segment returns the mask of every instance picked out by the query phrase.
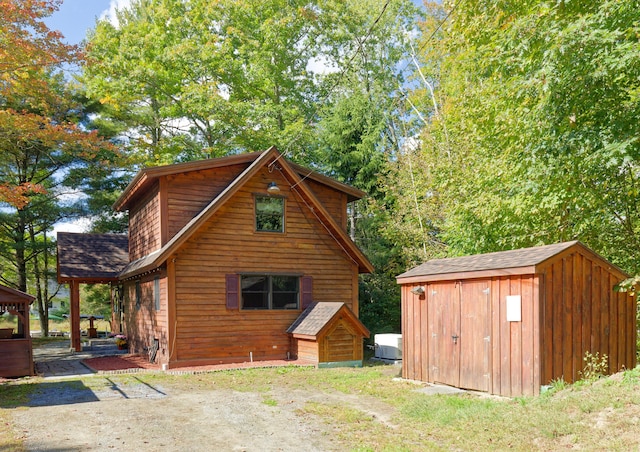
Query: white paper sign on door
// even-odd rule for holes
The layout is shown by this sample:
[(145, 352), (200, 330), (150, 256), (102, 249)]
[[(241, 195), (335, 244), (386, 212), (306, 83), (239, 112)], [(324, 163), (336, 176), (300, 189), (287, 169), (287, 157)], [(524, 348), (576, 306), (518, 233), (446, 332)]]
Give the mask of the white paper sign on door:
[(506, 297), (506, 313), (507, 321), (512, 322), (520, 322), (522, 317), (521, 310), (521, 295), (511, 295)]

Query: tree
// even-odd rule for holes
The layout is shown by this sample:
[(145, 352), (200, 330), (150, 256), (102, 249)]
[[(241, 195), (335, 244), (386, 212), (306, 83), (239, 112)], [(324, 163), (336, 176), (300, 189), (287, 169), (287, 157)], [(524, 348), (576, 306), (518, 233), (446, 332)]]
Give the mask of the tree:
[(65, 196), (67, 175), (82, 168), (109, 160), (114, 150), (95, 133), (84, 130), (80, 123), (83, 118), (83, 108), (74, 98), (74, 93), (59, 70), (62, 63), (71, 62), (78, 58), (77, 49), (63, 44), (59, 33), (49, 31), (41, 19), (54, 12), (59, 1), (0, 1), (3, 13), (0, 25), (3, 38), (0, 44), (1, 65), (0, 106), (0, 186), (17, 194), (12, 197), (5, 196), (1, 199), (5, 204), (0, 217), (0, 242), (2, 246), (2, 277), (5, 283), (26, 292), (32, 287), (36, 294), (36, 305), (40, 313), (42, 332), (47, 335), (47, 303), (52, 243), (46, 236), (54, 224), (68, 213), (63, 206), (61, 197)]
[(429, 192), (443, 209), (433, 220), (451, 255), (502, 250), (578, 238), (628, 271), (639, 271), (637, 183), (640, 145), (638, 123), (640, 108), (638, 93), (640, 70), (640, 49), (636, 2), (542, 2), (528, 1), (509, 4), (476, 0), (460, 3), (451, 18), (424, 48), (420, 57), (438, 80), (437, 91), (442, 119), (432, 117), (422, 138), (422, 150), (416, 157), (428, 173)]
[(118, 26), (101, 20), (89, 38), (87, 48), (88, 59), (83, 71), (89, 94), (109, 108), (102, 115), (122, 125), (129, 142), (131, 151), (139, 154), (139, 161), (157, 164), (259, 149), (285, 142), (300, 133), (308, 111), (312, 108), (313, 82), (306, 72), (308, 63), (314, 55), (315, 15), (312, 2), (273, 0), (267, 2), (148, 0), (140, 0), (118, 13)]

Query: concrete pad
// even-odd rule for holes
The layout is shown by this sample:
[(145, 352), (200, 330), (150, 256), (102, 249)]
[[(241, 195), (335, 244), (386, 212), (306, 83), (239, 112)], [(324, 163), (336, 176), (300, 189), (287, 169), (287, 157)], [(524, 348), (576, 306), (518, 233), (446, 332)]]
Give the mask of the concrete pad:
[(423, 393), (429, 395), (435, 395), (440, 394), (447, 395), (460, 394), (466, 392), (465, 390), (458, 388), (445, 385), (435, 384), (426, 384), (425, 386), (416, 390), (416, 392)]

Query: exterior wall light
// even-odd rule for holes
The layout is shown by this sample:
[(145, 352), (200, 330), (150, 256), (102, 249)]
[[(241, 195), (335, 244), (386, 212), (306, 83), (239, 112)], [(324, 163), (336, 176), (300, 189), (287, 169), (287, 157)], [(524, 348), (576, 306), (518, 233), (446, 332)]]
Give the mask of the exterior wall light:
[(267, 191), (270, 194), (276, 194), (280, 192), (280, 189), (275, 182), (274, 183), (273, 181), (268, 184)]

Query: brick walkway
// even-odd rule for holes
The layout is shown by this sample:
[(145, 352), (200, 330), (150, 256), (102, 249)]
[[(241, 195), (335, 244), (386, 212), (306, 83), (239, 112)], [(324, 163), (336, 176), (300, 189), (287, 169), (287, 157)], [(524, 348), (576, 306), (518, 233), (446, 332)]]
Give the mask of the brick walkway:
[(118, 355), (127, 354), (126, 350), (122, 351), (117, 349), (113, 339), (91, 339), (88, 346), (84, 346), (82, 352), (76, 352), (71, 349), (69, 341), (56, 341), (47, 343), (33, 349), (36, 375), (44, 377), (56, 377), (92, 374), (94, 372), (81, 363), (85, 359), (99, 356)]
[[(76, 352), (71, 349), (69, 341), (56, 341), (45, 344), (34, 349), (34, 356), (36, 375), (46, 378), (84, 375), (96, 373), (121, 373), (129, 371), (151, 370), (160, 371), (159, 366), (146, 362), (146, 357), (131, 355), (125, 350), (118, 350), (112, 339), (92, 339), (89, 346), (84, 346), (82, 352)], [(272, 360), (270, 361), (260, 361), (174, 368), (168, 369), (166, 373), (177, 374), (190, 374), (235, 369), (276, 367), (291, 366), (314, 366), (314, 363), (301, 360)], [(109, 360), (112, 362), (116, 361), (120, 363), (118, 368), (108, 367), (101, 368), (99, 364), (102, 358), (111, 356), (120, 356), (121, 360)], [(88, 360), (86, 364), (82, 361)]]

